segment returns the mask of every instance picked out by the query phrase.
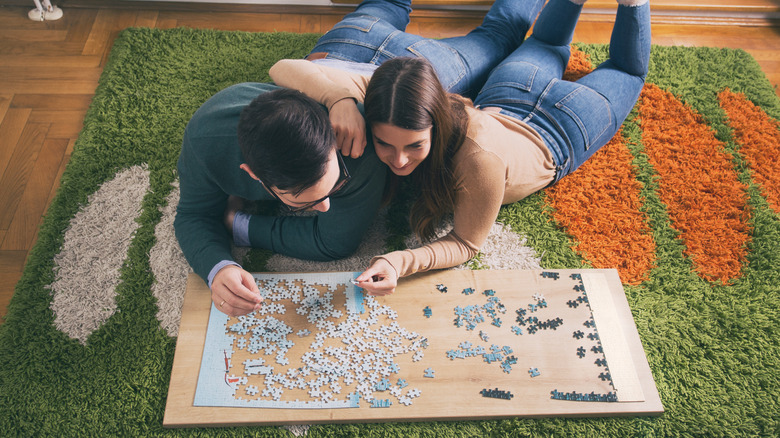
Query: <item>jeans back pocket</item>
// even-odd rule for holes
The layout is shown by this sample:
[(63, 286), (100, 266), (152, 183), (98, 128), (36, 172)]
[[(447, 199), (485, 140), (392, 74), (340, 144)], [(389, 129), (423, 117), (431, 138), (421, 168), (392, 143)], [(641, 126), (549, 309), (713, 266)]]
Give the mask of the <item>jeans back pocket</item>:
[[(556, 88), (570, 88), (566, 94), (555, 103), (554, 107), (567, 114), (576, 125), (582, 136), (584, 144), (584, 151), (590, 149), (593, 145), (602, 146), (601, 140), (614, 124), (610, 104), (604, 96), (586, 86), (564, 81), (558, 81), (559, 85), (568, 84), (568, 86)], [(571, 137), (573, 133), (567, 129), (567, 134)], [(561, 124), (565, 126), (566, 122)]]

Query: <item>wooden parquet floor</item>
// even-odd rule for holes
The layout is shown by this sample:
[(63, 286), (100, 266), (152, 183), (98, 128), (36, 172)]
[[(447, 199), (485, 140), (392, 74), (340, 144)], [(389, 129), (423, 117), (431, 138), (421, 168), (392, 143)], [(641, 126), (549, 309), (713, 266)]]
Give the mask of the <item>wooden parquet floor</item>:
[[(133, 26), (171, 28), (179, 26), (260, 32), (279, 31), (323, 33), (351, 9), (335, 7), (255, 6), (231, 7), (198, 4), (106, 1), (76, 4), (55, 1), (66, 13), (61, 20), (53, 22), (33, 22), (26, 17), (33, 1), (1, 0), (0, 5), (0, 316), (4, 316), (28, 253), (36, 240), (36, 233), (48, 206), (56, 192), (61, 175), (68, 161), (113, 41), (120, 30)], [(780, 82), (780, 27), (765, 23), (740, 20), (709, 19), (698, 17), (679, 19), (668, 15), (653, 22), (654, 44), (743, 48), (757, 59), (776, 88)], [(431, 37), (444, 37), (464, 34), (479, 23), (482, 12), (415, 11), (408, 31)], [(612, 24), (601, 13), (584, 14), (575, 34), (575, 40), (590, 43), (607, 43)]]

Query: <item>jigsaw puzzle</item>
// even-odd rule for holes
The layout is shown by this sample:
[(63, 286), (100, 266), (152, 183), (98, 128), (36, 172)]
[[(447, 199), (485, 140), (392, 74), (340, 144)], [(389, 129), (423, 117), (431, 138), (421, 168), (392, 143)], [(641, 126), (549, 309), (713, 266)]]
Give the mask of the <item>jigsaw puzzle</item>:
[[(609, 415), (629, 412), (656, 413), (663, 411), (617, 275), (613, 270), (556, 271), (448, 271), (419, 275), (401, 281), (395, 293), (385, 297), (365, 296), (353, 280), (358, 273), (253, 274), (266, 301), (261, 310), (234, 318), (220, 313), (207, 297), (207, 286), (198, 299), (205, 340), (198, 341), (201, 353), (198, 360), (197, 382), (190, 406), (169, 407), (178, 414), (166, 415), (165, 424), (211, 425), (218, 424), (286, 424), (298, 422), (490, 418), (533, 415)], [(171, 391), (181, 387), (185, 382), (175, 357)], [(220, 420), (203, 421), (193, 414), (202, 410), (221, 414)], [(223, 408), (257, 408), (258, 415)], [(179, 346), (193, 341), (179, 338)]]

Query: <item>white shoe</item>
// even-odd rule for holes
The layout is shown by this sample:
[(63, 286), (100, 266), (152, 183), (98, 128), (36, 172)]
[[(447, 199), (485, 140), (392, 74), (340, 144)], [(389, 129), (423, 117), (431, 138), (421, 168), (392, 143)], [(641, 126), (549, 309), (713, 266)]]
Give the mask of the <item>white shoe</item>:
[(61, 9), (56, 6), (52, 6), (51, 10), (49, 11), (44, 11), (44, 19), (48, 21), (54, 21), (59, 19), (63, 17), (63, 13), (62, 9)]
[(52, 6), (50, 11), (46, 10), (33, 9), (28, 12), (28, 18), (34, 21), (54, 21), (60, 19), (63, 15), (63, 11), (59, 8), (55, 6)]
[(28, 17), (30, 20), (37, 21), (44, 21), (44, 16), (43, 11), (36, 8), (37, 9), (33, 9), (28, 12)]

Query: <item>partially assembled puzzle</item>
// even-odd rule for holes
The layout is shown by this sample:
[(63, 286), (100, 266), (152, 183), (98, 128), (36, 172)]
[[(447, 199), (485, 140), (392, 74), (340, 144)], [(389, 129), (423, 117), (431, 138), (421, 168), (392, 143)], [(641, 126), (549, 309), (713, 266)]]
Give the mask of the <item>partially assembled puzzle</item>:
[(231, 318), (212, 307), (195, 401), (195, 406), (247, 406), (273, 408), (335, 408), (358, 407), (360, 398), (380, 408), (396, 403), (408, 405), (422, 393), (419, 388), (410, 388), (400, 375), (399, 356), (411, 356), (415, 362), (423, 358), (427, 340), (420, 334), (407, 330), (396, 322), (397, 312), (362, 293), (351, 281), (358, 273), (335, 274), (256, 274), (255, 278), (264, 300), (264, 306), (249, 315)]
[[(418, 275), (401, 281), (395, 293), (386, 297), (370, 297), (351, 281), (359, 274), (350, 272), (275, 274), (253, 274), (265, 301), (260, 310), (240, 317), (228, 317), (211, 304), (207, 287), (197, 278), (190, 278), (164, 422), (165, 426), (305, 423), (333, 421), (378, 421), (422, 419), (461, 419), (548, 415), (658, 414), (663, 410), (616, 271), (612, 270), (551, 270), (547, 271), (448, 271)], [(189, 338), (189, 324), (202, 335)]]

